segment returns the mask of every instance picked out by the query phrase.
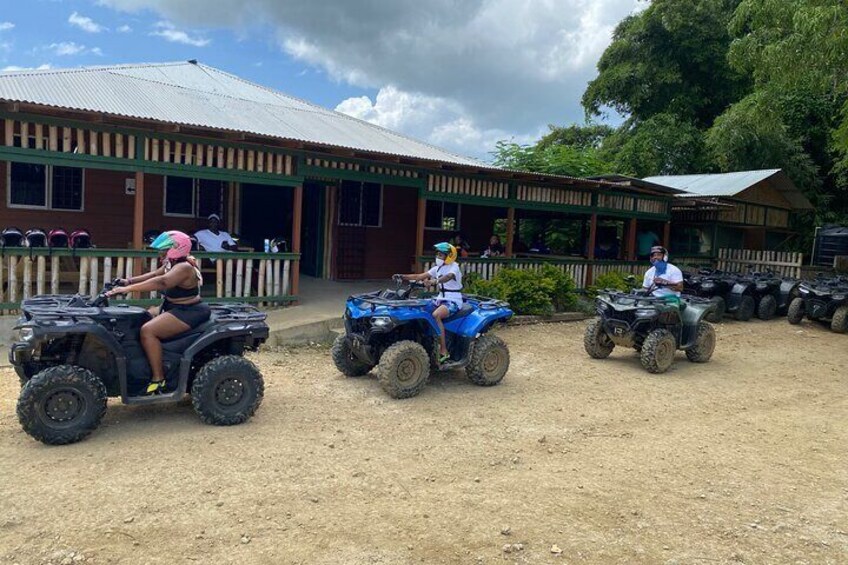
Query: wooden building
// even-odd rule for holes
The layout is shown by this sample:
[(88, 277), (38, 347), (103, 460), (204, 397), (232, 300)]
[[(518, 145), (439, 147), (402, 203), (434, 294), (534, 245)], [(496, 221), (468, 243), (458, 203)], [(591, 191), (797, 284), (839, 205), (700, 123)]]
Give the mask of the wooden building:
[[(0, 227), (88, 229), (98, 249), (92, 257), (144, 256), (143, 234), (150, 230), (179, 229), (190, 233), (205, 226), (207, 214), (218, 213), (223, 219), (223, 228), (240, 236), (240, 243), (256, 250), (237, 259), (262, 262), (263, 239), (283, 238), (287, 243), (291, 265), (279, 290), (290, 298), (298, 294), (299, 274), (332, 279), (376, 279), (409, 269), (430, 254), (429, 245), (461, 233), (480, 250), (498, 226), (503, 229), (506, 252), (500, 264), (519, 259), (521, 221), (572, 221), (579, 224), (583, 243), (573, 256), (521, 257), (525, 263), (554, 262), (577, 269), (581, 285), (600, 267), (595, 255), (599, 227), (613, 220), (633, 229), (637, 220), (669, 225), (672, 197), (666, 192), (623, 185), (614, 182), (525, 173), (499, 169), (278, 92), (193, 61), (176, 63), (0, 73), (0, 193)], [(249, 265), (239, 263), (231, 268), (241, 276), (238, 296), (249, 297), (257, 282), (248, 280)], [(633, 259), (632, 238), (626, 239), (616, 260)], [(219, 293), (236, 296), (234, 287), (223, 290), (219, 279)], [(97, 273), (105, 276), (105, 265), (101, 260)]]

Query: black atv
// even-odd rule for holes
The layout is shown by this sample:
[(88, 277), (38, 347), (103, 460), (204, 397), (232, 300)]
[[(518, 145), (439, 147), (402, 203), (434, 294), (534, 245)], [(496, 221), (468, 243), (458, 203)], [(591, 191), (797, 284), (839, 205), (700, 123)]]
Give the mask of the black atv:
[(24, 430), (34, 438), (48, 444), (68, 444), (82, 440), (98, 427), (105, 412), (108, 397), (120, 397), (124, 404), (176, 403), (190, 393), (194, 409), (205, 423), (219, 425), (241, 424), (252, 416), (260, 404), (264, 393), (263, 377), (255, 365), (243, 357), (244, 351), (257, 349), (270, 335), (264, 313), (244, 304), (210, 304), (213, 316), (205, 324), (162, 343), (167, 388), (162, 395), (143, 396), (151, 371), (139, 339), (140, 327), (152, 317), (146, 309), (120, 304), (110, 305), (105, 293), (119, 283), (113, 280), (94, 298), (77, 295), (42, 295), (23, 301), (17, 327), (18, 339), (11, 347), (9, 357), (23, 385), (17, 405), (18, 418)]
[[(710, 269), (702, 269), (695, 273), (685, 273), (684, 278), (684, 294), (707, 299), (714, 304), (714, 308), (707, 316), (708, 322), (720, 323), (728, 312), (733, 313), (736, 318), (744, 321), (752, 317), (755, 306), (752, 299), (748, 301), (741, 301), (738, 296), (733, 296), (732, 293), (737, 277), (722, 271)], [(728, 302), (732, 299), (732, 311), (729, 310)]]
[(848, 329), (848, 281), (839, 276), (829, 279), (819, 278), (813, 281), (803, 281), (798, 287), (798, 296), (792, 300), (789, 306), (787, 317), (790, 324), (798, 324), (806, 317), (814, 321), (829, 322), (831, 330), (837, 333), (846, 333)]
[(707, 299), (683, 296), (678, 306), (665, 298), (649, 296), (642, 291), (627, 293), (612, 291), (601, 291), (596, 302), (598, 316), (586, 329), (584, 337), (584, 348), (592, 358), (601, 359), (608, 357), (616, 346), (632, 348), (639, 352), (642, 365), (650, 373), (663, 373), (671, 366), (677, 349), (684, 350), (688, 359), (693, 362), (704, 363), (710, 359), (715, 347), (716, 339), (714, 327), (704, 318), (715, 309), (715, 303)]

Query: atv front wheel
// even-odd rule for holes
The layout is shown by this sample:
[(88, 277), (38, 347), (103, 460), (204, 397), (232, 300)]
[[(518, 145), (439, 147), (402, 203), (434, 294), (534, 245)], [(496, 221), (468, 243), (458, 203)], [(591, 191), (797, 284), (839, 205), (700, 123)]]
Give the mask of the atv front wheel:
[(606, 333), (603, 327), (603, 320), (600, 318), (595, 318), (587, 327), (584, 334), (584, 348), (591, 357), (597, 359), (603, 359), (608, 357), (614, 349), (615, 345)]
[(675, 338), (668, 330), (662, 329), (655, 329), (649, 333), (644, 342), (641, 353), (641, 363), (646, 370), (652, 373), (662, 373), (668, 370), (673, 361), (677, 346)]
[(258, 368), (250, 361), (234, 354), (215, 358), (204, 365), (197, 374), (191, 388), (191, 396), (194, 409), (204, 423), (225, 426), (240, 424), (249, 419), (255, 412), (261, 403), (264, 395), (264, 380)]
[(716, 342), (716, 335), (713, 326), (707, 322), (700, 322), (698, 326), (696, 339), (694, 345), (686, 351), (686, 355), (689, 361), (696, 363), (705, 363), (710, 359), (714, 351)]
[(796, 325), (801, 323), (805, 315), (805, 307), (804, 298), (796, 297), (791, 302), (788, 308), (787, 315), (787, 319), (790, 324)]
[(362, 362), (353, 355), (349, 341), (345, 335), (339, 335), (335, 340), (331, 349), (331, 355), (337, 369), (343, 374), (348, 377), (358, 377), (367, 374), (374, 366)]
[(770, 320), (775, 317), (777, 310), (777, 301), (773, 295), (764, 295), (761, 299), (757, 307), (757, 317), (762, 320)]
[(106, 409), (107, 399), (107, 391), (102, 381), (91, 371), (78, 366), (62, 365), (46, 369), (36, 374), (23, 386), (17, 405), (17, 416), (24, 431), (34, 438), (46, 444), (59, 445), (69, 444), (82, 440), (98, 427)]
[(429, 378), (430, 368), (430, 360), (424, 347), (416, 342), (407, 340), (395, 343), (384, 352), (377, 367), (379, 381), (382, 387), (389, 396), (396, 399), (410, 398), (420, 393)]
[(754, 298), (749, 295), (744, 295), (741, 299), (738, 308), (735, 313), (736, 320), (741, 321), (749, 321), (755, 313), (756, 305)]
[(848, 305), (842, 305), (836, 309), (831, 321), (831, 331), (838, 333), (846, 333), (848, 330)]
[(481, 386), (495, 386), (502, 380), (509, 368), (510, 356), (507, 346), (500, 338), (494, 335), (486, 334), (476, 340), (473, 346), (470, 362), (466, 369), (467, 377), (475, 384)]
[(726, 302), (724, 298), (720, 296), (715, 296), (709, 300), (715, 305), (715, 309), (706, 316), (707, 321), (715, 323), (720, 323), (723, 319), (726, 312)]

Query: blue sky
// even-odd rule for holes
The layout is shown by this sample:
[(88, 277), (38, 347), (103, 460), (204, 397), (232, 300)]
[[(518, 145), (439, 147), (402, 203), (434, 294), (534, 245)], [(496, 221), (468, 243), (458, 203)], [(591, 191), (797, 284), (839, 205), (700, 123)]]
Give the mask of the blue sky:
[(527, 142), (539, 137), (549, 123), (561, 124), (584, 121), (579, 99), (587, 81), (594, 75), (596, 61), (609, 42), (614, 24), (640, 6), (639, 0), (327, 0), (311, 3), (298, 0), (30, 0), (26, 2), (6, 0), (0, 19), (0, 68), (55, 68), (196, 59), (253, 81), (473, 157), (485, 158), (499, 138)]

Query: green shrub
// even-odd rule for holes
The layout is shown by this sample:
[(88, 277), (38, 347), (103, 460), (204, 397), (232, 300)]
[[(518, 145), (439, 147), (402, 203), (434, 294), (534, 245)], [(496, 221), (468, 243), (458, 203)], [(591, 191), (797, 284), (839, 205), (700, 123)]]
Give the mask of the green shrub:
[(507, 301), (517, 314), (538, 315), (548, 315), (555, 312), (573, 309), (577, 301), (575, 290), (576, 286), (572, 278), (566, 273), (552, 266), (547, 265), (538, 270), (529, 270), (504, 268), (490, 281), (483, 280), (477, 273), (469, 273), (464, 279), (463, 284), (465, 292)]
[(599, 291), (607, 289), (612, 289), (624, 292), (627, 292), (639, 286), (639, 281), (634, 279), (627, 280), (631, 275), (620, 272), (609, 272), (598, 276), (595, 280), (593, 285), (588, 288), (589, 294), (596, 297)]

